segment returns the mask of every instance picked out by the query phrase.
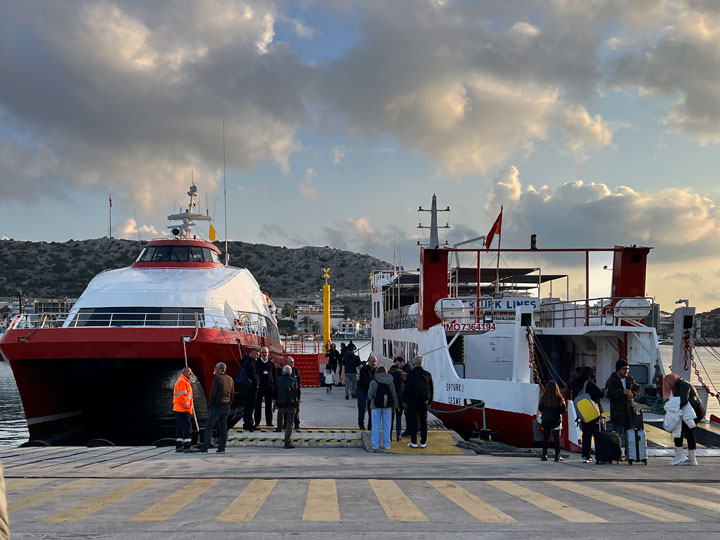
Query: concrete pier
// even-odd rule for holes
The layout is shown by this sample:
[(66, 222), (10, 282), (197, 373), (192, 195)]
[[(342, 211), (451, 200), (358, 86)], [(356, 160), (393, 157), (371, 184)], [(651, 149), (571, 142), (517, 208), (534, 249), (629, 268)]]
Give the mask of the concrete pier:
[[(569, 454), (563, 463), (542, 462), (538, 459), (474, 454), (466, 451), (454, 454), (367, 453), (362, 447), (311, 447), (291, 449), (229, 445), (226, 454), (175, 454), (174, 448), (128, 447), (83, 448), (77, 447), (3, 449), (0, 453), (7, 481), (12, 538), (91, 538), (152, 539), (176, 535), (182, 538), (225, 539), (234, 537), (271, 538), (445, 538), (449, 534), (459, 538), (556, 538), (560, 536), (591, 538), (716, 538), (720, 519), (720, 461), (708, 448), (698, 467), (668, 467), (670, 459), (656, 454), (665, 449), (655, 449), (648, 465), (583, 465), (579, 455)], [(334, 423), (348, 428), (347, 415), (354, 412), (353, 403), (338, 394), (324, 395), (325, 389), (303, 390), (306, 399), (300, 412), (304, 426)], [(313, 400), (323, 409), (314, 412)]]

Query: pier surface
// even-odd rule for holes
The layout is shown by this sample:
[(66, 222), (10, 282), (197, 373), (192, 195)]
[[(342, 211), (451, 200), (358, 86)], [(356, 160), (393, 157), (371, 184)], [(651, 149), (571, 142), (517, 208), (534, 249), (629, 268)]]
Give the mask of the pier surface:
[[(699, 450), (699, 467), (668, 467), (664, 449), (654, 449), (648, 465), (583, 465), (579, 455), (570, 453), (563, 463), (543, 462), (536, 458), (481, 455), (465, 452), (450, 454), (369, 453), (359, 446), (340, 448), (312, 447), (291, 449), (229, 445), (226, 454), (176, 454), (173, 448), (137, 447), (103, 447), (4, 448), (0, 452), (7, 482), (12, 538), (97, 538), (148, 539), (177, 535), (182, 538), (225, 539), (229, 537), (278, 538), (442, 538), (451, 533), (456, 538), (554, 538), (559, 536), (590, 538), (716, 538), (720, 520), (720, 460), (712, 449)], [(345, 401), (342, 395), (324, 396), (325, 389), (304, 390), (303, 427), (314, 423), (350, 427), (354, 401)], [(407, 439), (392, 446), (406, 445)]]

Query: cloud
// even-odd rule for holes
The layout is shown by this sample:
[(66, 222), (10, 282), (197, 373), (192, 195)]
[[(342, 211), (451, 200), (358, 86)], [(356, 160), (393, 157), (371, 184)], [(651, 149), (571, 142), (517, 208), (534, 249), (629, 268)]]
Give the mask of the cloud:
[(343, 148), (339, 147), (333, 147), (332, 152), (333, 150), (333, 164), (336, 165), (340, 163), (343, 159), (345, 157), (345, 153)]
[(371, 225), (369, 219), (366, 217), (361, 217), (357, 219), (348, 218), (348, 222), (350, 223), (353, 228), (355, 232), (361, 235), (371, 235), (375, 233), (375, 231)]
[(674, 102), (664, 120), (669, 128), (693, 138), (703, 145), (720, 144), (720, 88), (717, 83), (717, 73), (720, 69), (720, 56), (716, 53), (720, 47), (720, 12), (716, 2), (701, 0), (666, 1), (647, 4), (643, 11), (653, 26), (632, 19), (625, 23), (622, 39), (616, 39), (613, 45), (614, 53), (608, 64), (609, 86), (617, 90), (638, 89), (642, 94), (660, 95), (672, 98)]
[(305, 178), (301, 184), (300, 184), (298, 189), (301, 194), (308, 199), (317, 200), (321, 197), (319, 191), (314, 182), (315, 172), (313, 168), (307, 168), (305, 174)]
[(158, 233), (157, 229), (153, 225), (143, 224), (138, 228), (134, 219), (128, 217), (120, 226), (120, 230), (119, 237), (126, 239), (136, 239), (139, 233), (140, 238), (145, 240), (167, 234), (167, 232)]
[(202, 190), (217, 190), (222, 166), (222, 120), (225, 124), (228, 167), (247, 171), (265, 160), (272, 160), (283, 170), (289, 170), (288, 158), (301, 148), (295, 134), (305, 120), (305, 106), (301, 95), (307, 69), (286, 45), (271, 46), (277, 14), (275, 4), (265, 0), (175, 0), (150, 4), (126, 0), (46, 4), (40, 17), (37, 5), (0, 0), (3, 17), (0, 27), (0, 120), (5, 129), (0, 131), (0, 157), (3, 163), (3, 186), (13, 186), (5, 192), (5, 199), (30, 201), (78, 190), (106, 191), (120, 186), (136, 193), (140, 213), (166, 200), (166, 193), (186, 189), (190, 170), (195, 169)]
[(710, 250), (720, 248), (720, 209), (717, 202), (689, 188), (681, 189), (673, 188), (654, 191), (636, 191), (629, 187), (619, 186), (613, 190), (605, 184), (578, 180), (567, 182), (554, 189), (544, 186), (536, 188), (531, 185), (523, 186), (518, 169), (512, 166), (498, 176), (490, 192), (486, 208), (490, 217), (500, 205), (504, 205), (503, 234), (524, 245), (532, 232), (538, 234), (539, 243), (562, 241), (563, 246), (586, 247), (605, 247), (612, 244), (629, 245), (633, 244), (656, 246), (654, 257), (671, 260), (681, 257), (690, 260), (705, 257)]

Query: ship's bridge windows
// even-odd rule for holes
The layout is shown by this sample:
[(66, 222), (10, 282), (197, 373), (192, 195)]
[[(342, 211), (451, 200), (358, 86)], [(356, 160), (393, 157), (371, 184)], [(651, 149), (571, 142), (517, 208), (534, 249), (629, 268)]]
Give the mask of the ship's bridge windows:
[(190, 327), (195, 326), (195, 314), (197, 313), (200, 326), (204, 326), (204, 308), (162, 307), (99, 307), (95, 308), (81, 308), (70, 323), (71, 327), (91, 327), (160, 326)]
[(135, 262), (162, 262), (166, 261), (177, 262), (213, 262), (222, 264), (216, 252), (211, 249), (198, 246), (183, 246), (161, 245), (159, 246), (152, 246), (144, 248)]

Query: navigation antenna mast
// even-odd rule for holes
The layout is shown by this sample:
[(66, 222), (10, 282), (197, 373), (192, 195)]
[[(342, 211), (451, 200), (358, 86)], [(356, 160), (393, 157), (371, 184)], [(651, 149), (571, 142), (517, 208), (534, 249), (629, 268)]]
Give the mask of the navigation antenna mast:
[(423, 226), (421, 222), (417, 228), (420, 229), (430, 229), (430, 239), (428, 244), (421, 244), (418, 240), (418, 245), (433, 248), (431, 249), (436, 249), (440, 247), (438, 229), (450, 229), (449, 223), (442, 227), (438, 227), (437, 220), (437, 212), (450, 212), (450, 206), (443, 210), (437, 210), (436, 194), (433, 193), (431, 209), (427, 210), (419, 207), (418, 212), (431, 212), (431, 223), (429, 227)]
[(222, 126), (223, 128), (223, 179), (224, 201), (224, 207), (225, 245), (225, 265), (227, 266), (229, 263), (228, 240), (227, 215), (227, 204), (226, 181), (226, 170), (225, 147), (225, 131), (224, 118), (223, 120)]

